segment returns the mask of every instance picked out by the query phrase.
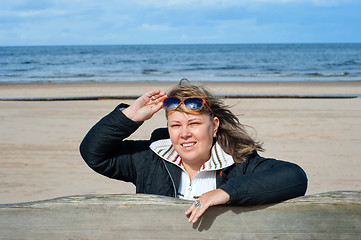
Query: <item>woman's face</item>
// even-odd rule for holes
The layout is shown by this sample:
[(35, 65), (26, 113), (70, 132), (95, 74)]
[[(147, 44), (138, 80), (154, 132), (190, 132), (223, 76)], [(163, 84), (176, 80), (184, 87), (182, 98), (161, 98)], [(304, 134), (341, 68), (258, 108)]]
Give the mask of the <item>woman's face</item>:
[(209, 159), (214, 137), (217, 131), (219, 124), (219, 119), (216, 117), (212, 119), (206, 114), (193, 114), (177, 111), (170, 111), (168, 114), (168, 129), (173, 146), (182, 159), (184, 161), (192, 165), (198, 165), (200, 166)]

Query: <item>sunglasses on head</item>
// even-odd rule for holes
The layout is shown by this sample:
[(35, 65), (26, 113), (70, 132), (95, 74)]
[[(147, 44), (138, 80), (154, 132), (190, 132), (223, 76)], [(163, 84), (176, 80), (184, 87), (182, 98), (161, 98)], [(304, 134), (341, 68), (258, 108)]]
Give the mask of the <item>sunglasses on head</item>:
[(200, 111), (204, 105), (205, 106), (206, 106), (211, 113), (214, 114), (206, 102), (205, 99), (197, 97), (191, 97), (184, 99), (183, 100), (177, 97), (172, 96), (165, 98), (163, 101), (163, 105), (164, 109), (169, 110), (173, 110), (177, 109), (183, 102), (183, 104), (188, 110), (193, 111)]

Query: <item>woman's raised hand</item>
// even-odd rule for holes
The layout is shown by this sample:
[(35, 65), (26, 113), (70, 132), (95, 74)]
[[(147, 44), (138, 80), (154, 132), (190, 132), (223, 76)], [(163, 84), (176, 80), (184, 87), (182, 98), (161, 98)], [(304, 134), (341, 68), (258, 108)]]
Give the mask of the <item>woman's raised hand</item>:
[(166, 93), (162, 91), (158, 90), (154, 90), (145, 94), (140, 97), (132, 104), (127, 108), (123, 110), (123, 113), (130, 119), (136, 122), (140, 122), (143, 121), (150, 119), (155, 113), (159, 111), (162, 107), (163, 100), (166, 95)]

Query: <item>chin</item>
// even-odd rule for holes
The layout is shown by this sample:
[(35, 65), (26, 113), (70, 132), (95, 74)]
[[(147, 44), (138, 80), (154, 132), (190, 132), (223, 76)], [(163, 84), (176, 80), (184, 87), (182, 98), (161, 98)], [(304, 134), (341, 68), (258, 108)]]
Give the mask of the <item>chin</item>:
[(181, 155), (183, 161), (192, 162), (198, 161), (196, 160), (200, 158), (199, 155), (189, 154), (180, 154), (180, 157)]

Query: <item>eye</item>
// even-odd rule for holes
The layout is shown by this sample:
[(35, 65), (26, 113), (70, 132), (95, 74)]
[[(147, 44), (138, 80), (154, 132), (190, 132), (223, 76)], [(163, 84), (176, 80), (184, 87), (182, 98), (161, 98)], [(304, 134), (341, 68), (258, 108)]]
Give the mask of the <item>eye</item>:
[(201, 123), (199, 122), (194, 122), (190, 123), (190, 125), (199, 125)]
[(179, 124), (171, 124), (170, 127), (179, 127), (181, 125)]

